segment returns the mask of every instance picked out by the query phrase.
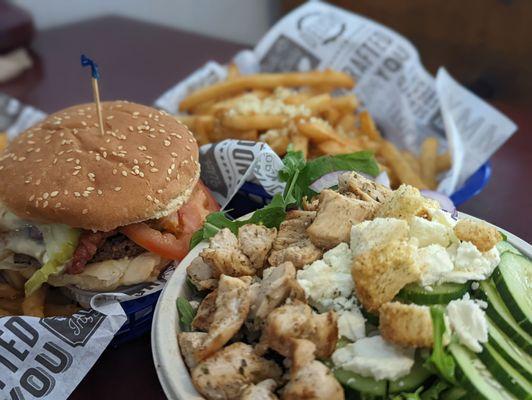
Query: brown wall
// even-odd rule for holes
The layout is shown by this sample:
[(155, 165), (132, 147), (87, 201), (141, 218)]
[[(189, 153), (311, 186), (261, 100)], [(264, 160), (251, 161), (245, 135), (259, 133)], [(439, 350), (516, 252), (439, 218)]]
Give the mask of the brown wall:
[[(439, 66), (444, 66), (459, 80), (484, 96), (508, 101), (515, 100), (520, 102), (532, 100), (532, 0), (335, 0), (330, 3), (366, 16), (379, 22), (399, 32), (411, 40), (418, 49), (425, 65), (433, 74)], [(304, 2), (299, 0), (283, 0), (283, 10), (286, 12)]]

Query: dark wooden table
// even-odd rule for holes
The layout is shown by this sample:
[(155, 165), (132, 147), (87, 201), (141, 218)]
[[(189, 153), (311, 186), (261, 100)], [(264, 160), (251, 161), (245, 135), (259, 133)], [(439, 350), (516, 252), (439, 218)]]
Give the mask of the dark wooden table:
[[(32, 47), (38, 60), (34, 68), (8, 84), (0, 85), (0, 90), (46, 112), (52, 112), (71, 105), (92, 100), (88, 73), (79, 66), (80, 53), (87, 53), (99, 63), (102, 76), (100, 86), (103, 99), (125, 99), (150, 105), (161, 93), (208, 60), (226, 61), (243, 46), (193, 34), (111, 16), (46, 31), (39, 33)], [(461, 207), (461, 211), (486, 219), (516, 234), (529, 242), (532, 241), (531, 219), (529, 214), (532, 210), (531, 188), (532, 162), (532, 117), (525, 104), (498, 103), (494, 101), (496, 105), (519, 125), (519, 132), (492, 157), (493, 173), (491, 181), (481, 194)], [(141, 338), (106, 351), (71, 396), (72, 399), (164, 399), (164, 394), (158, 382), (152, 360), (149, 334)]]

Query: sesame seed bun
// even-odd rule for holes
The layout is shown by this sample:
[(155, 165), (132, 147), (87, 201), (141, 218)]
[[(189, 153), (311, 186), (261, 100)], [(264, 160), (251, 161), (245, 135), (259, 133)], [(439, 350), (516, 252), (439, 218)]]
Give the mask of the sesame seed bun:
[(24, 132), (10, 144), (0, 158), (0, 201), (19, 217), (37, 222), (66, 224), (73, 227), (103, 231), (109, 231), (119, 227), (146, 220), (160, 218), (177, 210), (186, 202), (199, 178), (198, 147), (192, 133), (172, 116), (149, 107), (124, 101), (102, 102), (102, 107), (105, 135), (101, 134), (94, 104), (77, 105), (51, 115), (47, 119)]

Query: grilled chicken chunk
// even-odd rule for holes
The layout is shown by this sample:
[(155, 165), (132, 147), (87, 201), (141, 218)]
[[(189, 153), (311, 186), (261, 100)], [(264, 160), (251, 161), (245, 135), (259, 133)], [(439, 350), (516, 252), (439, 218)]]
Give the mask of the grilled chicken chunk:
[(268, 379), (256, 384), (251, 384), (245, 387), (241, 395), (240, 400), (278, 400), (278, 397), (273, 393), (278, 384), (272, 379)]
[(308, 227), (312, 222), (316, 214), (315, 212), (294, 210), (287, 213), (286, 219), (281, 224), (270, 255), (268, 259), (270, 265), (274, 266), (286, 261), (290, 261), (298, 269), (318, 259), (322, 256), (322, 251), (312, 243), (306, 231)]
[(204, 262), (202, 258), (198, 256), (191, 263), (187, 268), (187, 274), (191, 281), (198, 290), (211, 290), (215, 288), (218, 284), (218, 280), (212, 267), (208, 264)]
[(184, 358), (185, 362), (189, 369), (193, 369), (198, 363), (198, 360), (196, 356), (197, 351), (200, 347), (204, 340), (207, 334), (203, 332), (180, 332), (178, 335), (178, 339), (179, 347)]
[(272, 247), (275, 238), (277, 234), (276, 228), (268, 228), (262, 225), (249, 224), (241, 227), (238, 233), (238, 242), (241, 250), (249, 259), (256, 273), (260, 273), (264, 267), (265, 262)]
[(256, 295), (253, 300), (248, 318), (255, 320), (255, 327), (258, 327), (274, 309), (284, 303), (287, 298), (294, 298), (305, 299), (303, 290), (296, 281), (296, 270), (291, 262), (285, 262), (275, 267), (271, 267), (263, 271), (263, 279), (257, 289)]
[(350, 234), (352, 225), (372, 218), (378, 206), (377, 201), (366, 201), (348, 197), (331, 190), (325, 190), (320, 193), (319, 200), (319, 208), (315, 219), (306, 231), (313, 244), (321, 248), (330, 249), (342, 242), (349, 242)]
[(281, 399), (286, 400), (295, 400), (306, 399), (319, 400), (323, 399), (332, 400), (344, 400), (344, 393), (342, 387), (328, 368), (320, 362), (314, 359), (314, 353), (315, 347), (313, 343), (307, 340), (298, 339), (291, 340), (292, 346), (290, 380), (287, 385), (283, 388)]
[(275, 362), (267, 360), (257, 355), (254, 351), (252, 346), (239, 342), (230, 345), (220, 350), (210, 357), (201, 362), (193, 369), (191, 374), (193, 383), (197, 390), (209, 400), (224, 400), (239, 399), (245, 386), (251, 384), (256, 384), (267, 379), (279, 380), (282, 372), (280, 368)]
[(345, 194), (351, 194), (357, 199), (369, 202), (383, 203), (391, 194), (392, 190), (365, 177), (355, 172), (347, 172), (340, 175), (338, 179), (338, 184), (339, 192)]
[(258, 351), (265, 351), (266, 348), (271, 348), (287, 358), (291, 353), (291, 339), (307, 339), (316, 345), (316, 355), (321, 358), (326, 358), (330, 356), (335, 349), (338, 336), (337, 317), (336, 313), (332, 311), (322, 314), (315, 313), (308, 305), (296, 300), (290, 304), (286, 304), (273, 310), (267, 317), (262, 333)]
[(192, 328), (202, 331), (207, 332), (213, 320), (216, 309), (216, 304), (217, 290), (214, 290), (205, 297), (200, 304), (198, 308), (195, 316), (192, 322)]
[(215, 277), (223, 274), (234, 277), (249, 275), (254, 275), (255, 272), (248, 257), (240, 250), (237, 237), (228, 229), (224, 228), (217, 233), (210, 240), (209, 247), (203, 250), (201, 254), (202, 259), (213, 268)]
[(240, 279), (222, 275), (219, 281), (215, 303), (215, 311), (206, 337), (201, 345), (197, 350), (196, 355), (197, 359), (202, 360), (213, 354), (225, 345), (239, 330), (246, 319), (250, 307), (249, 288), (250, 280), (244, 281)]

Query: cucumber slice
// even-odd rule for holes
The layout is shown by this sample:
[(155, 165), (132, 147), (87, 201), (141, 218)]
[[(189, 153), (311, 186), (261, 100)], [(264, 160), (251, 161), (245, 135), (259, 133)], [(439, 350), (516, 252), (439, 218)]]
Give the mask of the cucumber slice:
[(393, 381), (389, 381), (388, 392), (391, 393), (410, 392), (414, 392), (420, 386), (433, 374), (423, 367), (423, 362), (418, 359), (412, 368), (409, 374), (403, 377)]
[(517, 322), (525, 331), (532, 332), (532, 262), (528, 259), (524, 257), (510, 252), (507, 252), (502, 254), (500, 263), (493, 276), (493, 280), (499, 293)]
[(511, 366), (489, 343), (485, 344), (482, 352), (478, 354), (478, 358), (482, 361), (485, 366), (498, 381), (511, 393), (521, 399), (525, 399), (530, 392), (530, 397), (532, 397), (532, 385)]
[(491, 280), (487, 280), (480, 283), (480, 287), (478, 293), (482, 298), (488, 302), (488, 307), (486, 311), (487, 315), (492, 319), (496, 326), (500, 329), (524, 351), (528, 354), (532, 356), (532, 337), (517, 324), (500, 296)]
[(433, 287), (433, 290), (428, 290), (415, 283), (413, 283), (405, 286), (399, 293), (396, 298), (403, 301), (423, 305), (447, 304), (451, 301), (462, 297), (469, 289), (470, 285), (466, 283), (465, 284), (453, 283), (444, 283)]
[(522, 253), (507, 241), (500, 241), (496, 246), (499, 251), (499, 252), (501, 255), (505, 252), (510, 252), (518, 255), (522, 255)]
[(466, 348), (456, 343), (452, 343), (447, 347), (456, 362), (456, 374), (459, 380), (465, 388), (475, 394), (474, 398), (483, 398), (489, 400), (504, 400), (515, 399), (515, 397), (504, 388), (493, 376), (475, 354)]
[(344, 386), (362, 393), (366, 395), (381, 396), (385, 396), (387, 393), (387, 381), (383, 380), (377, 381), (369, 377), (364, 377), (351, 371), (341, 369), (337, 369), (333, 371), (336, 379)]
[(456, 386), (451, 388), (447, 390), (441, 394), (441, 400), (458, 400), (465, 399), (465, 398), (468, 393), (466, 390), (460, 387)]
[(512, 341), (499, 329), (495, 325), (488, 317), (489, 337), (489, 342), (498, 353), (520, 373), (524, 377), (532, 382), (532, 358), (527, 354)]

